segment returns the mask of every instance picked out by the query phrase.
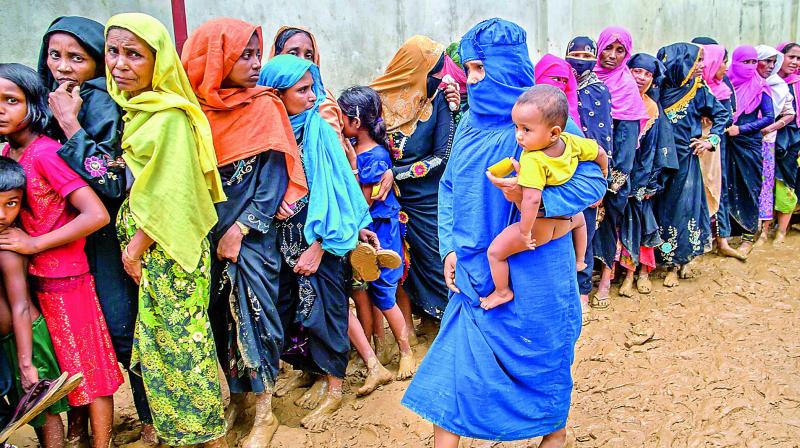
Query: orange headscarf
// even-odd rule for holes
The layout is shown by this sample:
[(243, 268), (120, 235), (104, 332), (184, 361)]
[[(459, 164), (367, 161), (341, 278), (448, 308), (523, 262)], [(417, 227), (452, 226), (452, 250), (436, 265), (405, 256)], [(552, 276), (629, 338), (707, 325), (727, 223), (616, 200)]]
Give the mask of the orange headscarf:
[(412, 37), (405, 42), (397, 52), (387, 67), (384, 74), (374, 80), (369, 86), (379, 92), (383, 105), (384, 118), (388, 131), (399, 131), (408, 137), (413, 133), (419, 120), (425, 121), (429, 119), (432, 114), (432, 99), (427, 98), (427, 80), (429, 72), (435, 67), (445, 50), (444, 46), (425, 36), (416, 35)]
[(237, 19), (222, 18), (209, 21), (197, 28), (185, 43), (181, 59), (193, 89), (210, 123), (219, 167), (270, 150), (282, 152), (285, 156), (289, 182), (284, 199), (290, 204), (303, 197), (308, 191), (307, 184), (295, 139), (284, 105), (273, 89), (261, 86), (250, 88), (225, 88), (221, 86), (246, 47), (254, 32), (258, 36), (259, 46), (263, 47), (261, 28)]
[(270, 48), (269, 55), (268, 59), (272, 59), (276, 54), (276, 50), (275, 45), (279, 37), (286, 31), (292, 29), (300, 30), (309, 36), (312, 43), (314, 54), (312, 62), (319, 67), (320, 63), (320, 57), (316, 40), (314, 34), (308, 29), (304, 27), (300, 26), (281, 26), (275, 35)]

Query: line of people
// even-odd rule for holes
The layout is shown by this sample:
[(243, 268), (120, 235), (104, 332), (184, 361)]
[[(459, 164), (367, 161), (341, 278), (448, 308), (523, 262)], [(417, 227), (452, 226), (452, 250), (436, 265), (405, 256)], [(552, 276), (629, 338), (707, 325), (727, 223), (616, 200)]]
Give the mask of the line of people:
[[(668, 268), (667, 287), (690, 275), (688, 263), (717, 241), (719, 253), (744, 259), (752, 246), (765, 240), (775, 211), (778, 243), (784, 239), (795, 207), (800, 133), (796, 94), (800, 45), (739, 47), (731, 53), (708, 38), (665, 46), (655, 56), (633, 52), (632, 38), (624, 28), (608, 27), (597, 40), (579, 36), (570, 41), (565, 59), (547, 54), (533, 67), (522, 27), (501, 19), (484, 20), (449, 48), (422, 35), (409, 38), (371, 85), (346, 88), (337, 99), (322, 81), (315, 35), (302, 27), (281, 27), (265, 51), (261, 27), (236, 19), (213, 19), (193, 31), (179, 56), (164, 25), (146, 14), (126, 12), (102, 24), (83, 17), (58, 17), (43, 35), (38, 71), (13, 63), (0, 64), (0, 134), (7, 140), (0, 166), (0, 254), (4, 298), (0, 311), (0, 371), (7, 376), (11, 404), (41, 378), (55, 378), (62, 371), (84, 374), (83, 384), (33, 423), (43, 446), (110, 446), (115, 395), (127, 371), (145, 444), (227, 446), (224, 436), (254, 395), (255, 420), (241, 446), (267, 446), (278, 426), (271, 398), (308, 386), (295, 404), (309, 410), (301, 425), (319, 431), (342, 403), (342, 387), (353, 344), (367, 371), (362, 396), (395, 379), (415, 377), (402, 403), (436, 424), (435, 445), (456, 446), (461, 435), (500, 440), (545, 436), (542, 446), (562, 446), (572, 386), (569, 370), (581, 322), (578, 294), (586, 307), (607, 308), (614, 269), (625, 269), (621, 295), (638, 292), (650, 293), (649, 273), (659, 264)], [(421, 331), (433, 333), (442, 319), (437, 339), (417, 371), (415, 315), (422, 317)], [(386, 370), (393, 353), (384, 333), (385, 318), (400, 350), (397, 375)], [(281, 359), (298, 370), (277, 388)], [(224, 410), (218, 363), (232, 396)], [(590, 298), (595, 258), (601, 267), (597, 293)], [(736, 250), (727, 243), (736, 231), (745, 242)], [(66, 436), (58, 414), (69, 410)], [(486, 170), (506, 158), (506, 171)]]

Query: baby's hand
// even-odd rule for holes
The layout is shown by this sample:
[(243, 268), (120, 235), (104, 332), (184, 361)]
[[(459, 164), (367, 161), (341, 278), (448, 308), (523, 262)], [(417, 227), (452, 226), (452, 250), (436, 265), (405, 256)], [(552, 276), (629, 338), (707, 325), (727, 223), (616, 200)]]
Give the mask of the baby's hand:
[(526, 246), (528, 250), (534, 250), (536, 247), (536, 240), (532, 237), (531, 233), (522, 233), (521, 235), (524, 243)]

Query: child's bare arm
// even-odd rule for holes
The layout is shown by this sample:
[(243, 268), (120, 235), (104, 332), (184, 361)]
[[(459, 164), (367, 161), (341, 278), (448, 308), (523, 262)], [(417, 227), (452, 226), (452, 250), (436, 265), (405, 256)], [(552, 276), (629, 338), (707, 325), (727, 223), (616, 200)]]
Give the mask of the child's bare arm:
[(371, 183), (369, 184), (360, 184), (361, 186), (362, 193), (367, 203), (367, 204), (371, 206), (374, 201), (373, 197), (372, 196), (372, 191), (374, 187), (375, 183)]
[(608, 156), (606, 151), (602, 147), (598, 147), (598, 154), (594, 162), (600, 165), (604, 177), (608, 178)]
[(519, 226), (521, 235), (530, 243), (532, 230), (535, 223), (537, 214), (540, 208), (542, 191), (534, 188), (523, 188), (523, 197), (520, 206), (521, 218)]
[(26, 257), (10, 251), (0, 251), (0, 269), (12, 315), (12, 322), (22, 385), (25, 390), (38, 381), (38, 373), (32, 362), (32, 325), (34, 317), (38, 317), (38, 311), (32, 305), (27, 282)]

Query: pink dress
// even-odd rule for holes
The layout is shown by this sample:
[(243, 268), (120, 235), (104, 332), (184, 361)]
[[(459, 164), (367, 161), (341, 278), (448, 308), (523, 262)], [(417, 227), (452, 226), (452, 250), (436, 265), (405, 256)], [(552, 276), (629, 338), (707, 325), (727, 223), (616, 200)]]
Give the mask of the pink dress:
[[(84, 380), (67, 398), (70, 406), (80, 406), (88, 404), (98, 397), (113, 395), (123, 382), (123, 377), (118, 365), (104, 317), (99, 305), (94, 283), (84, 251), (85, 239), (81, 239), (31, 256), (29, 270), (33, 292), (39, 303), (50, 333), (60, 369), (71, 374), (82, 372)], [(67, 201), (67, 195), (88, 184), (57, 155), (60, 144), (49, 137), (39, 136), (24, 152), (19, 160), (26, 174), (25, 204), (20, 213), (20, 221), (23, 229), (31, 236), (43, 235), (61, 227), (76, 217), (78, 213)], [(2, 155), (7, 155), (10, 148), (6, 145)]]

